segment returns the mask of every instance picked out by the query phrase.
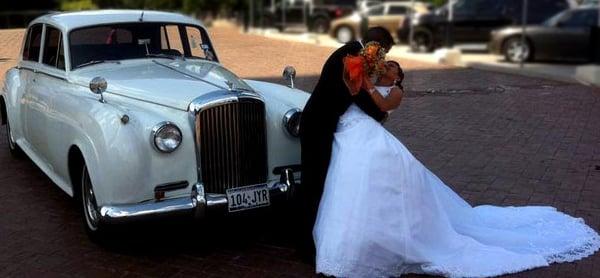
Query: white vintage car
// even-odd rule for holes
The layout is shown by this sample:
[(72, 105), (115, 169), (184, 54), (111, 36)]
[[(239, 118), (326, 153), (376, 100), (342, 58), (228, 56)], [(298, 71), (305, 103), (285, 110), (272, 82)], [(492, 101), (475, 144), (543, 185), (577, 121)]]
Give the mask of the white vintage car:
[(98, 11), (49, 14), (36, 19), (30, 24), (25, 36), (19, 64), (8, 71), (0, 97), (0, 109), (11, 153), (16, 156), (23, 152), (66, 193), (81, 200), (86, 228), (93, 238), (102, 235), (111, 224), (161, 216), (183, 215), (202, 219), (210, 211), (232, 212), (270, 205), (271, 198), (287, 197), (300, 179), (300, 152), (298, 128), (301, 111), (309, 95), (305, 92), (293, 88), (294, 68), (285, 68), (284, 75), (291, 83), (290, 87), (241, 79), (220, 64), (207, 31), (199, 21), (179, 14), (150, 11), (103, 10)]

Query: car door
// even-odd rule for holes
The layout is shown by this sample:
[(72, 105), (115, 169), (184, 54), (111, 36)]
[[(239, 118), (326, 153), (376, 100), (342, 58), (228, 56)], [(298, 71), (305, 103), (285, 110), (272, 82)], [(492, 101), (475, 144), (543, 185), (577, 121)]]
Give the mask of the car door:
[(26, 126), (28, 131), (30, 144), (37, 154), (52, 171), (56, 157), (52, 152), (57, 140), (61, 138), (60, 133), (50, 137), (49, 130), (56, 129), (57, 112), (54, 110), (53, 99), (59, 93), (61, 89), (66, 87), (65, 80), (66, 80), (65, 73), (64, 51), (62, 45), (62, 34), (57, 28), (46, 24), (44, 32), (40, 62), (30, 84), (28, 95), (29, 102), (27, 106), (27, 117)]
[(12, 125), (12, 127), (15, 132), (15, 136), (17, 140), (22, 139), (26, 145), (25, 148), (33, 148), (31, 143), (34, 137), (29, 127), (29, 123), (35, 119), (35, 115), (30, 111), (32, 108), (32, 104), (35, 99), (31, 93), (32, 84), (35, 82), (36, 75), (39, 65), (41, 51), (43, 32), (43, 24), (37, 24), (31, 26), (28, 31), (26, 41), (23, 49), (22, 60), (19, 65), (20, 73), (20, 79), (24, 87), (20, 91), (19, 100), (17, 104), (18, 110), (13, 114), (18, 115)]
[(380, 26), (381, 22), (385, 22), (385, 5), (378, 5), (372, 7), (368, 9), (367, 13), (368, 19), (368, 26), (371, 27)]
[[(479, 0), (459, 0), (454, 3), (453, 9), (453, 20), (452, 33), (449, 35), (453, 36), (453, 40), (458, 43), (463, 42), (470, 42), (474, 41), (478, 37), (477, 32), (477, 24), (475, 15), (477, 10)], [(445, 36), (444, 32), (441, 34)]]
[(595, 9), (578, 9), (580, 10), (575, 10), (567, 16), (563, 17), (557, 24), (554, 38), (559, 42), (556, 45), (557, 49), (556, 58), (563, 59), (584, 59), (588, 57), (590, 48), (590, 28), (598, 24), (598, 11)]
[(380, 26), (382, 26), (388, 30), (392, 33), (396, 33), (395, 32), (403, 21), (405, 17), (409, 12), (409, 8), (405, 5), (401, 5), (390, 3), (387, 7), (385, 14), (385, 16), (382, 21)]
[(505, 13), (506, 6), (511, 3), (509, 1), (487, 0), (481, 0), (477, 2), (477, 11), (475, 15), (476, 20), (475, 31), (471, 39), (472, 42), (489, 42), (491, 31), (511, 24), (511, 20)]

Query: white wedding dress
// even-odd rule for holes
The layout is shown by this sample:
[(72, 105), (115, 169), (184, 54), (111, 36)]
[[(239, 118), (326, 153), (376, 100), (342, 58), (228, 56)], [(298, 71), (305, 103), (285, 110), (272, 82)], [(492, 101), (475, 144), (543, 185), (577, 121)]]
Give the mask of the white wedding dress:
[[(472, 207), (417, 160), (402, 143), (378, 123), (353, 104), (340, 119), (333, 144), (331, 160), (313, 233), (317, 252), (316, 262), (317, 272), (338, 277), (393, 277), (408, 273), (430, 274), (451, 277), (482, 277), (502, 275), (545, 266), (557, 262), (569, 262), (589, 256), (600, 248), (600, 236), (585, 224), (583, 219), (564, 214), (551, 207), (539, 206), (517, 207), (501, 207), (488, 205)], [(378, 91), (386, 95), (391, 87), (378, 87)]]

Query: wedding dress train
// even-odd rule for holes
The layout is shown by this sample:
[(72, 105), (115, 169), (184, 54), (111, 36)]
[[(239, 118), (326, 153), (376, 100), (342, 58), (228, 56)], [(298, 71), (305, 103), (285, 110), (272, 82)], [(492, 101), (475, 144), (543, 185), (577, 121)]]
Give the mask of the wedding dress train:
[[(315, 226), (313, 231), (317, 253), (317, 272), (338, 277), (391, 277), (409, 273), (431, 274), (452, 277), (484, 277), (501, 275), (549, 265), (556, 262), (569, 262), (589, 256), (600, 248), (600, 237), (594, 230), (587, 226), (581, 218), (574, 218), (548, 206), (502, 207), (487, 205), (472, 207), (417, 160), (404, 145), (377, 122), (365, 114), (353, 104), (340, 119), (333, 144), (332, 156)], [(390, 87), (378, 87), (379, 91), (387, 94)]]

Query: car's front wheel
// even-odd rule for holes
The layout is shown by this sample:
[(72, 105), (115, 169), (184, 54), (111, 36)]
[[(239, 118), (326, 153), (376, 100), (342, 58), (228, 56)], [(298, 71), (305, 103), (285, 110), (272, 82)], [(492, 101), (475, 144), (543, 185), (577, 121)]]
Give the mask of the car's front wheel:
[(18, 158), (22, 157), (22, 151), (16, 143), (14, 139), (8, 118), (5, 125), (5, 134), (6, 134), (9, 151), (12, 156), (16, 158)]
[(427, 30), (415, 30), (414, 35), (413, 33), (412, 40), (410, 46), (412, 51), (415, 52), (432, 52), (434, 48), (433, 41), (433, 37), (432, 33)]
[(504, 45), (503, 53), (507, 61), (516, 63), (525, 62), (530, 60), (532, 56), (532, 48), (530, 43), (528, 40), (524, 40), (520, 37), (513, 37), (508, 39)]
[(338, 28), (337, 29), (335, 33), (336, 33), (336, 39), (341, 43), (346, 43), (354, 39), (354, 33), (351, 27), (347, 26), (342, 26)]
[(92, 184), (87, 167), (84, 165), (82, 170), (81, 181), (81, 202), (83, 210), (84, 218), (84, 224), (87, 232), (90, 237), (93, 241), (98, 241), (103, 240), (106, 234), (107, 227), (101, 222), (99, 209), (96, 202), (96, 199)]

